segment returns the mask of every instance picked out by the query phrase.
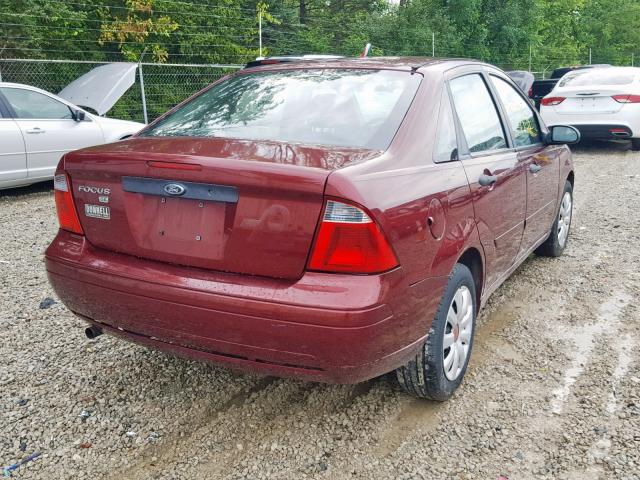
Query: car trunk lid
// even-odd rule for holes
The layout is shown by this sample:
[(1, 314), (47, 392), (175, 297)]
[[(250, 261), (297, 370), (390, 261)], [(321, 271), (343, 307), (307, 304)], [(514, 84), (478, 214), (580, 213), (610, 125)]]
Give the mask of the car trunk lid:
[(557, 114), (579, 115), (582, 114), (586, 115), (597, 114), (612, 114), (617, 112), (621, 109), (623, 105), (612, 98), (612, 96), (620, 93), (620, 87), (594, 86), (596, 87), (587, 87), (565, 88), (552, 92), (549, 96), (558, 97), (565, 97), (564, 101), (554, 107)]
[(258, 142), (222, 139), (182, 138), (138, 138), (124, 142), (77, 151), (65, 156), (65, 169), (70, 177), (79, 218), (88, 241), (96, 247), (149, 259), (189, 266), (237, 273), (294, 279), (302, 275), (321, 211), (326, 177), (336, 168), (376, 156), (381, 152), (359, 149), (305, 147), (271, 142)]

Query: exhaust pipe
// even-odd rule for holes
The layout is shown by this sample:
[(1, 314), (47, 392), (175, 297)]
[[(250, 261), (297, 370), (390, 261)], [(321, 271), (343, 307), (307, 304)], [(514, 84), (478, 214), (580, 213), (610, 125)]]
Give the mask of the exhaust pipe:
[(103, 334), (103, 333), (102, 329), (96, 326), (90, 326), (85, 329), (85, 334), (87, 338), (91, 340)]
[(632, 134), (628, 131), (624, 129), (610, 129), (610, 134), (616, 137), (621, 138), (630, 138)]

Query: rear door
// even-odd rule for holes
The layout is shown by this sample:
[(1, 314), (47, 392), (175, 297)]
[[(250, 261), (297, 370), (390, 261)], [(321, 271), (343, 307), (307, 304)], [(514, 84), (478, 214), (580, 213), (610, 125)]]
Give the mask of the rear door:
[(491, 82), (501, 103), (519, 160), (524, 169), (527, 180), (527, 195), (525, 228), (522, 242), (521, 251), (526, 251), (533, 247), (538, 241), (547, 235), (555, 216), (560, 169), (558, 155), (553, 147), (543, 145), (539, 120), (530, 105), (510, 83), (495, 75), (490, 75)]
[(0, 182), (24, 178), (27, 176), (25, 147), (23, 137), (19, 127), (12, 118), (9, 118), (8, 111), (0, 93)]
[(100, 127), (88, 117), (85, 121), (77, 122), (73, 119), (71, 107), (52, 97), (30, 89), (15, 87), (2, 87), (0, 90), (13, 111), (14, 118), (22, 133), (25, 142), (28, 177), (33, 178), (47, 178), (53, 176), (56, 166), (62, 155), (67, 152), (88, 146), (95, 145), (103, 142), (103, 136)]
[(495, 283), (513, 264), (519, 251), (523, 232), (526, 207), (526, 179), (524, 169), (516, 151), (510, 146), (506, 130), (503, 126), (497, 106), (493, 99), (485, 76), (478, 70), (466, 72), (449, 80), (449, 87), (462, 134), (461, 139), (465, 143), (461, 157), (471, 188), (476, 220), (481, 241), (485, 253), (487, 286)]

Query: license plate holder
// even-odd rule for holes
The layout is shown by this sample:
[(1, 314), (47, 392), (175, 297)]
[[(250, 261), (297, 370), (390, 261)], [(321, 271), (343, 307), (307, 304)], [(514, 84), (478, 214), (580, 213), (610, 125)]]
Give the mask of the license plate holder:
[(221, 202), (209, 202), (183, 198), (167, 198), (148, 195), (144, 195), (141, 210), (146, 223), (150, 226), (143, 237), (138, 239), (141, 245), (154, 251), (194, 259), (218, 260), (223, 258), (225, 245), (225, 204)]

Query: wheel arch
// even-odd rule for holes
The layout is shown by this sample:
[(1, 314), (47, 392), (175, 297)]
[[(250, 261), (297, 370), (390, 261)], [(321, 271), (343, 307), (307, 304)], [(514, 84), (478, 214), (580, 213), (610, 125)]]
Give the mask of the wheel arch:
[(567, 181), (569, 181), (573, 189), (574, 185), (574, 171), (572, 170), (568, 173), (567, 177)]
[(478, 312), (480, 307), (484, 282), (484, 265), (482, 256), (479, 250), (474, 247), (468, 247), (458, 259), (457, 262), (466, 266), (471, 271), (474, 281), (476, 292), (476, 307)]

